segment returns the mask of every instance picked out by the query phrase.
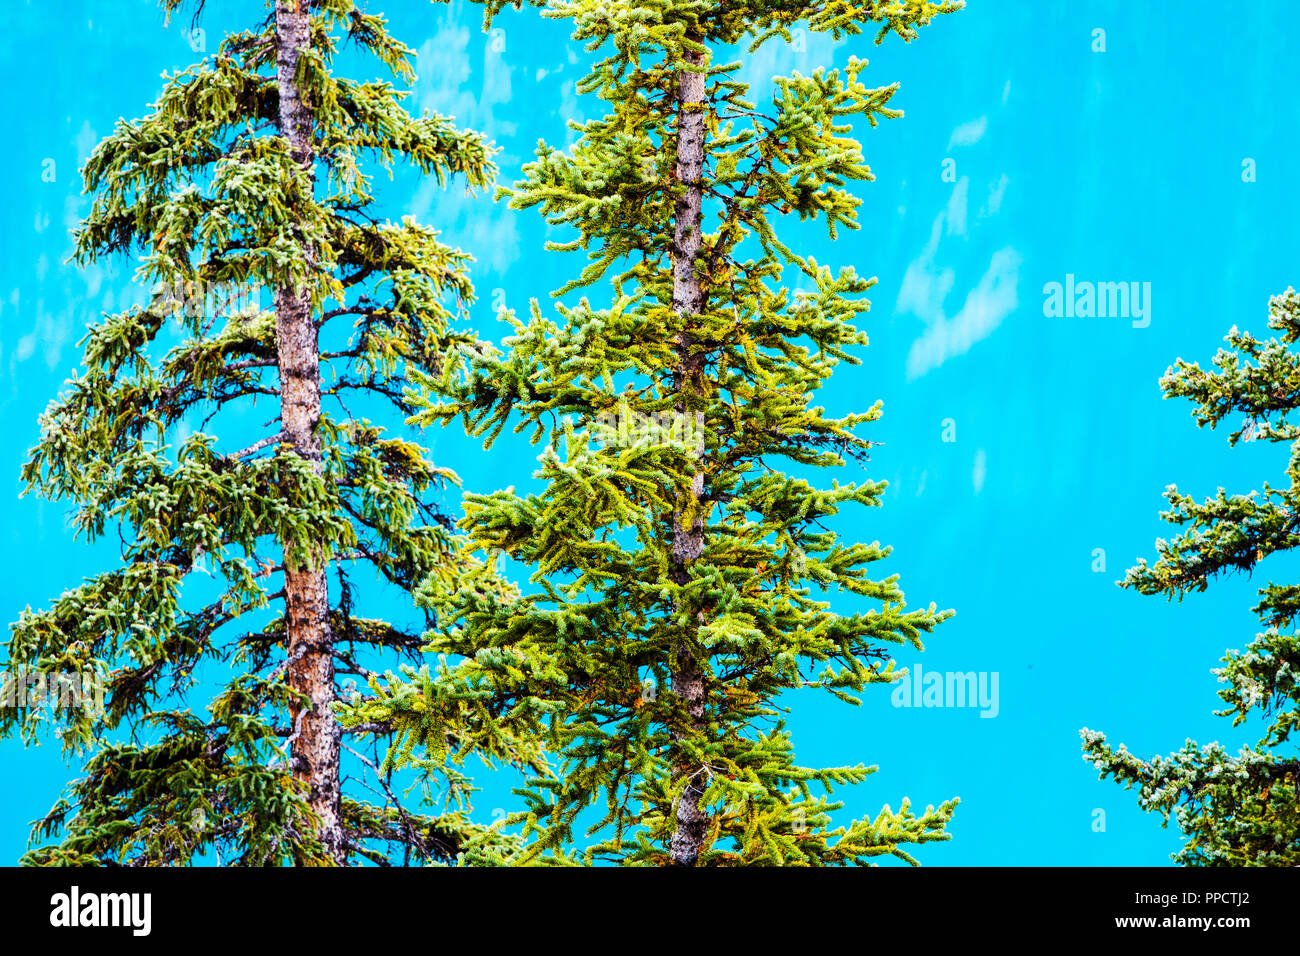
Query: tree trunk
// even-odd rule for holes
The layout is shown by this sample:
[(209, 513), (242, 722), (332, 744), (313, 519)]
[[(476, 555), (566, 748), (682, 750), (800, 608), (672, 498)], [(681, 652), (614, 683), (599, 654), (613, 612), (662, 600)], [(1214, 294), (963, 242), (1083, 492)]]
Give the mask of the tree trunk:
[[(343, 839), (340, 782), (340, 732), (331, 710), (335, 687), (327, 581), (323, 551), (316, 548), (306, 564), (285, 556), (285, 614), (288, 663), (285, 680), (290, 688), (310, 699), (310, 707), (292, 706), (291, 749), (294, 777), (307, 785), (311, 810), (319, 817), (317, 834), (328, 857), (339, 865), (347, 861)], [(276, 326), (281, 398), (281, 419), (286, 442), (319, 473), (322, 467), (320, 442), (316, 431), (321, 412), (318, 330), (313, 318), (309, 286), (285, 283), (275, 289)], [(276, 0), (276, 59), (279, 100), (279, 131), (288, 141), (294, 161), (303, 167), (309, 183), (314, 182), (313, 113), (298, 84), (299, 57), (310, 47), (311, 0)], [(315, 263), (315, 249), (303, 238), (303, 251), (309, 264)]]
[[(696, 267), (702, 246), (702, 180), (704, 156), (706, 79), (704, 72), (678, 71), (676, 176), (683, 189), (674, 206), (673, 310), (684, 318), (701, 313), (705, 307), (705, 294)], [(695, 865), (706, 835), (708, 819), (698, 802), (706, 786), (705, 768), (684, 760), (673, 771), (690, 780), (677, 808), (675, 828), (670, 840), (670, 857), (675, 866)], [(674, 512), (671, 577), (679, 586), (689, 581), (689, 565), (702, 556), (704, 549), (704, 511), (700, 503), (704, 490), (704, 461), (699, 460), (688, 491)], [(690, 726), (671, 728), (674, 741), (694, 735), (704, 726), (705, 702), (704, 672), (688, 648), (682, 648), (673, 664), (671, 689), (684, 703)], [(697, 407), (693, 401), (703, 392), (704, 356), (699, 352), (687, 319), (677, 337), (674, 388), (677, 394), (676, 413), (693, 418)], [(702, 69), (708, 58), (705, 52), (687, 52), (685, 62)]]

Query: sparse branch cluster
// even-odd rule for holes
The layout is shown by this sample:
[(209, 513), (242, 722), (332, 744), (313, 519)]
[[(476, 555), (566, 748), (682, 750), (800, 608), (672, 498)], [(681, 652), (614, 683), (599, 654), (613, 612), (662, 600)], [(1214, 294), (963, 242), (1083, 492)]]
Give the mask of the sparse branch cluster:
[[(1225, 707), (1217, 714), (1232, 718), (1234, 726), (1262, 717), (1267, 725), (1262, 740), (1233, 754), (1217, 743), (1199, 746), (1190, 738), (1179, 752), (1145, 761), (1108, 743), (1104, 733), (1082, 730), (1084, 755), (1105, 776), (1137, 790), (1141, 807), (1160, 813), (1167, 825), (1172, 815), (1187, 841), (1175, 858), (1186, 865), (1294, 865), (1300, 861), (1300, 765), (1293, 736), (1300, 721), (1300, 642), (1292, 631), (1300, 606), (1300, 585), (1268, 582), (1258, 590), (1259, 602), (1253, 609), (1263, 628), (1244, 650), (1228, 651), (1215, 671)], [(1182, 600), (1186, 593), (1204, 591), (1215, 577), (1235, 573), (1256, 574), (1267, 557), (1300, 547), (1300, 434), (1291, 420), (1300, 402), (1297, 344), (1300, 339), (1300, 296), (1290, 289), (1269, 301), (1269, 328), (1280, 334), (1264, 343), (1234, 327), (1225, 338), (1231, 348), (1218, 351), (1212, 372), (1180, 359), (1161, 381), (1166, 396), (1191, 399), (1198, 425), (1216, 427), (1235, 414), (1245, 414), (1249, 423), (1264, 423), (1250, 437), (1291, 443), (1286, 486), (1230, 495), (1221, 487), (1214, 496), (1200, 501), (1171, 485), (1165, 493), (1170, 506), (1162, 517), (1182, 529), (1172, 541), (1158, 540), (1155, 564), (1141, 560), (1120, 583), (1141, 593)], [(1233, 430), (1228, 439), (1235, 446), (1247, 431), (1245, 426)]]

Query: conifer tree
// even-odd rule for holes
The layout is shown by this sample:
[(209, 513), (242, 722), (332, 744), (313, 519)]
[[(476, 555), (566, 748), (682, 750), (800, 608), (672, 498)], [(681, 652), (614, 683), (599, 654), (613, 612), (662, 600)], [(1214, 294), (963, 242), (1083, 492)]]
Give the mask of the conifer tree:
[[(908, 803), (835, 827), (832, 787), (863, 781), (874, 767), (801, 767), (782, 717), (785, 692), (818, 687), (853, 703), (867, 686), (897, 680), (889, 645), (914, 646), (951, 612), (907, 607), (895, 576), (873, 579), (869, 572), (890, 548), (845, 542), (825, 523), (850, 506), (879, 506), (886, 484), (872, 480), (819, 487), (779, 466), (807, 471), (865, 460), (872, 443), (855, 432), (881, 415), (880, 404), (836, 418), (813, 402), (815, 392), (867, 339), (854, 326), (872, 282), (847, 267), (836, 272), (783, 244), (775, 225), (783, 214), (824, 221), (832, 237), (858, 227), (851, 183), (872, 179), (848, 120), (891, 119), (895, 85), (869, 89), (860, 79), (866, 62), (778, 78), (770, 104), (753, 105), (725, 50), (740, 43), (746, 56), (800, 28), (841, 37), (868, 29), (908, 41), (935, 16), (960, 7), (947, 2), (725, 3), (696, 0), (552, 0), (544, 15), (571, 19), (575, 38), (605, 53), (577, 89), (603, 103), (604, 117), (573, 127), (580, 138), (567, 154), (543, 144), (508, 197), (515, 208), (538, 207), (550, 225), (575, 229), (576, 237), (551, 248), (585, 251), (591, 263), (556, 296), (608, 282), (609, 305), (561, 304), (553, 321), (536, 305), (498, 350), (468, 353), (429, 379), (421, 423), (463, 421), (490, 444), (510, 422), (542, 443), (538, 493), (468, 495), (463, 528), (489, 560), (460, 587), (430, 579), (421, 595), (439, 614), (429, 648), (466, 660), (449, 680), (494, 700), (537, 733), (558, 761), (556, 776), (535, 778), (523, 792), (521, 861), (575, 844), (579, 813), (596, 804), (581, 859), (655, 865), (862, 864), (889, 853), (913, 863), (908, 846), (943, 839), (956, 799), (915, 814)], [(346, 712), (345, 722), (391, 721), (401, 732), (437, 739), (443, 728), (408, 681), (397, 681)], [(502, 554), (533, 569), (526, 595), (505, 596), (476, 585)], [(878, 605), (860, 612), (835, 614), (826, 596), (842, 591)], [(810, 290), (791, 292), (791, 276)]]
[[(1082, 729), (1084, 756), (1106, 777), (1138, 790), (1139, 806), (1161, 814), (1166, 827), (1172, 814), (1186, 841), (1173, 859), (1188, 866), (1300, 865), (1300, 756), (1293, 736), (1300, 720), (1300, 644), (1293, 628), (1300, 610), (1300, 584), (1268, 582), (1258, 590), (1259, 601), (1252, 609), (1264, 627), (1244, 651), (1228, 650), (1215, 671), (1226, 708), (1216, 712), (1238, 726), (1262, 716), (1268, 724), (1261, 740), (1233, 754), (1217, 742), (1201, 746), (1191, 739), (1170, 756), (1141, 760), (1122, 746), (1111, 748), (1103, 733)], [(1160, 381), (1165, 397), (1191, 399), (1198, 427), (1215, 427), (1245, 416), (1227, 438), (1231, 447), (1245, 440), (1290, 444), (1285, 487), (1228, 495), (1223, 487), (1200, 503), (1171, 484), (1164, 493), (1170, 507), (1161, 516), (1182, 529), (1172, 542), (1157, 540), (1157, 562), (1140, 561), (1119, 584), (1143, 594), (1163, 594), (1170, 600), (1207, 589), (1212, 578), (1235, 573), (1254, 574), (1267, 557), (1300, 547), (1300, 311), (1300, 295), (1291, 289), (1270, 300), (1268, 327), (1278, 334), (1264, 342), (1233, 326), (1215, 357), (1213, 371), (1179, 359)]]
[[(41, 416), (41, 436), (22, 472), (29, 490), (76, 504), (72, 524), (85, 537), (120, 536), (122, 563), (70, 589), (44, 610), (23, 612), (7, 645), (9, 669), (47, 678), (99, 674), (107, 684), (102, 708), (61, 709), (56, 723), (66, 749), (90, 754), (85, 773), (35, 830), (29, 864), (183, 864), (201, 856), (231, 864), (346, 864), (490, 858), (501, 839), (468, 821), (464, 800), (471, 787), (452, 761), (417, 783), (434, 800), (428, 813), (404, 805), (391, 771), (364, 752), (390, 733), (381, 723), (341, 731), (332, 708), (349, 681), (370, 679), (372, 666), (417, 658), (421, 635), (364, 613), (358, 604), (376, 579), (409, 591), (420, 581), (457, 578), (469, 563), (436, 499), (456, 475), (433, 464), (423, 447), (368, 420), (367, 412), (401, 421), (413, 411), (401, 392), (411, 369), (437, 375), (445, 352), (474, 337), (451, 326), (472, 299), (466, 256), (408, 217), (397, 222), (376, 218), (371, 174), (406, 162), (442, 183), (455, 176), (472, 189), (488, 186), (495, 171), (485, 139), (437, 115), (411, 116), (400, 103), (405, 94), (387, 80), (359, 81), (336, 75), (332, 63), (345, 43), (371, 55), (399, 81), (413, 78), (412, 52), (352, 0), (275, 0), (260, 25), (226, 37), (215, 56), (169, 77), (147, 117), (119, 122), (82, 169), (94, 206), (74, 236), (78, 262), (138, 254), (137, 279), (155, 292), (147, 304), (93, 321), (84, 340), (84, 368)], [(446, 697), (437, 707), (447, 729), (437, 746), (527, 762), (480, 700)], [(4, 710), (2, 730), (32, 739), (50, 725), (46, 708)], [(347, 760), (359, 782), (344, 792), (341, 769)], [(216, 687), (203, 715), (193, 698)], [(169, 16), (183, 0), (163, 0)]]

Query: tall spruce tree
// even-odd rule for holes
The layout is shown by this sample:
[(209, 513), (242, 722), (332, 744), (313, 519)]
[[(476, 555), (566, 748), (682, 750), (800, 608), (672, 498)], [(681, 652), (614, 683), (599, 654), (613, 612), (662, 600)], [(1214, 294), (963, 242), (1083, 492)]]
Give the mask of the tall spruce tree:
[[(428, 812), (404, 806), (391, 771), (366, 754), (390, 729), (375, 723), (342, 732), (331, 709), (349, 680), (367, 680), (379, 662), (417, 658), (421, 635), (360, 612), (367, 578), (409, 590), (423, 580), (455, 580), (474, 560), (461, 549), (436, 498), (456, 476), (431, 462), (425, 449), (363, 417), (368, 411), (402, 420), (413, 411), (401, 393), (410, 370), (440, 373), (443, 353), (474, 338), (451, 325), (472, 298), (465, 253), (439, 242), (437, 232), (413, 221), (377, 219), (367, 162), (383, 172), (405, 162), (442, 182), (456, 176), (472, 189), (488, 185), (495, 171), (485, 139), (437, 115), (411, 116), (390, 81), (361, 82), (335, 75), (333, 61), (344, 43), (372, 55), (399, 80), (412, 79), (412, 52), (352, 0), (277, 0), (261, 25), (226, 37), (215, 56), (169, 78), (145, 119), (119, 122), (82, 169), (94, 206), (74, 237), (78, 262), (139, 253), (138, 279), (156, 291), (150, 303), (93, 322), (85, 339), (84, 369), (41, 417), (41, 437), (22, 473), (30, 491), (76, 503), (72, 523), (87, 538), (120, 535), (122, 564), (67, 591), (46, 610), (22, 613), (7, 646), (10, 670), (53, 680), (96, 673), (106, 680), (104, 707), (59, 710), (57, 724), (66, 748), (91, 753), (83, 776), (38, 826), (33, 841), (58, 839), (26, 856), (31, 864), (186, 863), (201, 855), (234, 864), (396, 862), (490, 857), (500, 839), (465, 816), (466, 779), (449, 762), (438, 765), (444, 779), (418, 781), (434, 802)], [(439, 746), (528, 762), (480, 700), (447, 697), (438, 708), (448, 730)], [(1, 730), (33, 738), (49, 725), (45, 707), (3, 711)], [(196, 694), (216, 686), (203, 717), (189, 707)], [(343, 792), (344, 761), (359, 781)], [(170, 16), (183, 0), (163, 0)]]
[[(576, 229), (577, 238), (550, 248), (585, 251), (591, 263), (556, 296), (609, 280), (610, 306), (560, 305), (558, 322), (544, 317), (537, 305), (499, 350), (466, 355), (429, 380), (421, 423), (463, 421), (491, 443), (512, 420), (542, 442), (538, 493), (469, 495), (463, 528), (489, 560), (458, 587), (431, 578), (421, 595), (439, 614), (429, 649), (466, 661), (442, 677), (499, 702), (557, 753), (558, 772), (524, 788), (522, 861), (575, 843), (574, 825), (584, 808), (603, 804), (604, 816), (590, 821), (583, 859), (654, 865), (859, 864), (890, 854), (914, 863), (907, 846), (943, 839), (956, 799), (915, 814), (907, 800), (872, 817), (834, 827), (831, 788), (861, 781), (875, 768), (859, 765), (818, 769), (798, 765), (781, 713), (786, 692), (817, 687), (857, 704), (856, 691), (897, 680), (888, 645), (920, 643), (951, 612), (906, 607), (896, 576), (874, 579), (868, 573), (890, 548), (844, 541), (824, 523), (849, 505), (879, 506), (886, 484), (870, 480), (821, 488), (777, 468), (783, 462), (809, 470), (865, 460), (872, 443), (854, 430), (880, 417), (880, 403), (837, 419), (813, 403), (814, 393), (866, 338), (853, 326), (872, 284), (849, 267), (837, 273), (784, 245), (773, 225), (782, 214), (825, 221), (832, 237), (858, 226), (850, 183), (872, 179), (848, 120), (897, 117), (888, 105), (897, 85), (869, 89), (859, 80), (866, 62), (777, 78), (770, 104), (754, 106), (725, 49), (743, 43), (745, 56), (800, 29), (842, 37), (870, 29), (911, 41), (920, 26), (961, 4), (918, 0), (858, 3), (551, 0), (544, 15), (572, 20), (575, 38), (607, 53), (577, 87), (604, 104), (606, 116), (574, 127), (579, 139), (568, 154), (543, 145), (509, 195), (514, 208), (539, 207), (550, 225)], [(345, 723), (392, 722), (401, 733), (439, 740), (444, 728), (409, 681), (398, 681), (347, 711)], [(479, 585), (501, 554), (534, 569), (527, 596), (502, 596)], [(835, 614), (821, 592), (845, 592), (879, 604), (860, 613)], [(790, 291), (790, 272), (811, 291)]]
[[(1192, 866), (1300, 865), (1300, 753), (1292, 736), (1300, 722), (1300, 643), (1293, 627), (1300, 612), (1300, 585), (1269, 582), (1258, 590), (1259, 602), (1253, 609), (1264, 628), (1244, 650), (1227, 652), (1215, 670), (1225, 708), (1216, 715), (1232, 718), (1234, 727), (1263, 716), (1268, 726), (1260, 741), (1233, 754), (1216, 742), (1201, 746), (1189, 738), (1180, 751), (1143, 761), (1123, 747), (1111, 748), (1103, 733), (1082, 729), (1084, 756), (1106, 777), (1138, 790), (1139, 806), (1161, 814), (1166, 827), (1172, 815), (1187, 841), (1173, 859)], [(1216, 427), (1240, 415), (1245, 419), (1228, 436), (1229, 445), (1255, 440), (1291, 444), (1285, 488), (1229, 495), (1220, 487), (1215, 496), (1199, 502), (1170, 485), (1164, 493), (1170, 508), (1161, 517), (1183, 529), (1171, 542), (1157, 541), (1158, 560), (1151, 566), (1144, 560), (1129, 571), (1120, 586), (1181, 601), (1188, 592), (1206, 590), (1212, 577), (1238, 572), (1252, 574), (1268, 556), (1300, 547), (1300, 354), (1300, 296), (1292, 288), (1270, 300), (1268, 327), (1279, 334), (1263, 342), (1233, 326), (1214, 359), (1214, 371), (1179, 359), (1160, 381), (1165, 396), (1191, 399), (1198, 427)]]

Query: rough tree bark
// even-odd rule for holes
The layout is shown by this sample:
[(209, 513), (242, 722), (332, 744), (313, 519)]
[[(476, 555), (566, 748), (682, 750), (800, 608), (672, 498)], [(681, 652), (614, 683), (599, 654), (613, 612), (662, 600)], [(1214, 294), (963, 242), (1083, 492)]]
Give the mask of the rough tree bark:
[[(704, 155), (707, 52), (687, 51), (685, 61), (691, 68), (678, 71), (676, 105), (677, 120), (676, 177), (682, 189), (674, 208), (673, 310), (685, 320), (676, 341), (674, 388), (677, 395), (676, 411), (678, 415), (695, 417), (696, 399), (703, 393), (704, 356), (690, 332), (689, 317), (705, 311), (704, 288), (696, 269), (702, 246), (702, 182)], [(698, 459), (691, 484), (674, 513), (671, 576), (678, 585), (688, 582), (690, 564), (702, 556), (704, 549), (704, 461)], [(706, 784), (706, 769), (685, 761), (674, 770), (688, 777), (688, 785), (677, 807), (675, 828), (670, 840), (670, 859), (675, 866), (693, 866), (697, 861), (706, 833), (708, 818), (698, 803)], [(700, 729), (705, 723), (705, 690), (703, 669), (688, 649), (682, 648), (674, 664), (671, 687), (684, 704), (691, 727), (671, 729), (674, 741)]]
[[(288, 661), (285, 680), (290, 688), (310, 699), (310, 706), (291, 708), (291, 753), (294, 777), (308, 786), (310, 807), (319, 819), (317, 834), (328, 857), (338, 864), (346, 863), (342, 823), (340, 776), (340, 731), (330, 707), (336, 693), (326, 571), (323, 552), (317, 549), (306, 563), (285, 556), (285, 614)], [(317, 471), (321, 471), (321, 446), (316, 430), (321, 413), (318, 329), (313, 319), (310, 292), (306, 284), (283, 283), (275, 289), (276, 326), (281, 399), (281, 419), (286, 443)], [(276, 62), (279, 97), (279, 132), (289, 143), (293, 159), (302, 167), (309, 187), (314, 181), (314, 113), (299, 83), (299, 60), (310, 45), (311, 0), (276, 0)], [(315, 252), (304, 237), (302, 248), (309, 265), (314, 264)]]

